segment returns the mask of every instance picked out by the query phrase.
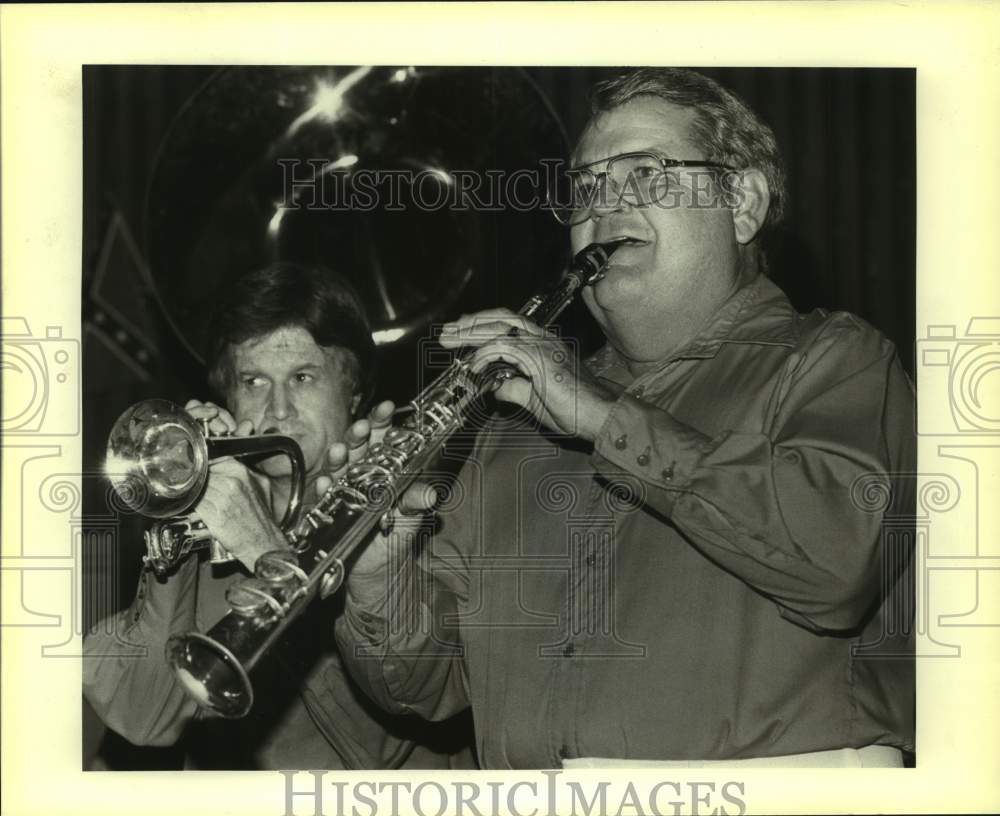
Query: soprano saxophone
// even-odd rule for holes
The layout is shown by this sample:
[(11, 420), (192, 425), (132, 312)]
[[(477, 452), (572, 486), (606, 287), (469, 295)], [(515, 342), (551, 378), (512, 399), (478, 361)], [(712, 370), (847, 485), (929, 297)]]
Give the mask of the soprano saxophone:
[[(227, 718), (240, 718), (249, 712), (255, 699), (249, 673), (316, 597), (327, 597), (338, 589), (344, 578), (344, 562), (361, 545), (410, 484), (428, 468), (446, 442), (462, 427), (476, 401), (494, 390), (512, 374), (512, 369), (491, 367), (478, 376), (470, 370), (471, 352), (466, 351), (412, 401), (402, 423), (387, 430), (382, 440), (376, 444), (335, 483), (286, 535), (290, 547), (262, 554), (255, 564), (254, 576), (232, 585), (225, 596), (231, 610), (206, 633), (192, 632), (169, 639), (166, 658), (185, 690), (201, 707)], [(581, 288), (601, 279), (611, 254), (628, 239), (619, 239), (606, 243), (593, 243), (577, 254), (554, 289), (532, 297), (518, 313), (545, 328), (554, 321)]]

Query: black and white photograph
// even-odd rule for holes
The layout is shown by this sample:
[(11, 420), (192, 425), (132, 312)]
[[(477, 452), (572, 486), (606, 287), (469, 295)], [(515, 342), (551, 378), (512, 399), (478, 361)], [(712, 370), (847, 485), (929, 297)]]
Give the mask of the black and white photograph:
[[(841, 765), (914, 762), (914, 693), (909, 573), (915, 444), (911, 385), (914, 311), (915, 71), (903, 69), (491, 68), (406, 66), (239, 67), (88, 66), (84, 69), (85, 257), (83, 329), (85, 470), (106, 470), (119, 500), (139, 510), (86, 580), (94, 600), (118, 600), (84, 637), (84, 705), (95, 767), (306, 768), (554, 768), (612, 760)], [(94, 518), (107, 516), (108, 479), (93, 483)], [(416, 520), (384, 536), (408, 510)]]
[[(67, 672), (68, 748), (60, 755), (85, 789), (126, 791), (147, 779), (161, 808), (237, 810), (222, 780), (246, 780), (262, 813), (773, 813), (776, 780), (788, 778), (789, 808), (865, 807), (851, 795), (878, 783), (873, 812), (920, 809), (909, 797), (967, 751), (989, 760), (961, 734), (940, 725), (939, 699), (960, 707), (949, 674), (984, 660), (1000, 623), (989, 458), (999, 425), (995, 393), (1000, 312), (988, 286), (961, 309), (947, 306), (946, 293), (966, 298), (985, 258), (963, 232), (950, 245), (927, 217), (927, 195), (945, 195), (936, 165), (956, 161), (956, 178), (969, 173), (970, 141), (950, 118), (951, 149), (925, 121), (931, 103), (947, 117), (942, 74), (962, 72), (874, 53), (839, 60), (617, 50), (614, 58), (541, 59), (531, 47), (520, 61), (425, 50), (301, 47), (176, 59), (130, 48), (111, 59), (80, 59), (72, 97), (75, 148), (54, 161), (74, 170), (72, 237), (19, 242), (5, 217), (4, 246), (4, 649)], [(52, 280), (40, 273), (31, 297), (75, 315), (67, 322), (19, 297), (31, 252), (57, 252), (67, 268)], [(976, 207), (954, 190), (931, 211), (979, 225), (996, 206)], [(4, 178), (23, 190), (30, 170), (4, 159)], [(49, 594), (67, 593), (69, 613), (53, 614)], [(192, 807), (189, 785), (212, 792)], [(996, 790), (967, 791), (976, 807)]]

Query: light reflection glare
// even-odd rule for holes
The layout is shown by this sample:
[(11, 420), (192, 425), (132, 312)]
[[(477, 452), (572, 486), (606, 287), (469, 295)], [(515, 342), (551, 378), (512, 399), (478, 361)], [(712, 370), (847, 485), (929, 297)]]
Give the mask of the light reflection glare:
[(392, 76), (392, 81), (399, 83), (403, 83), (409, 78), (415, 75), (416, 71), (415, 67), (411, 66), (410, 67), (397, 69)]
[(400, 339), (405, 335), (405, 329), (401, 328), (393, 328), (389, 329), (377, 330), (372, 332), (373, 343), (377, 346), (388, 344)]
[(270, 237), (275, 237), (279, 234), (281, 223), (288, 208), (277, 206), (274, 214), (270, 220), (268, 226), (268, 233)]
[(438, 167), (426, 166), (425, 169), (446, 185), (451, 186), (453, 185), (454, 181), (451, 175), (445, 170)]
[(114, 483), (118, 483), (124, 480), (133, 468), (133, 463), (126, 458), (109, 452), (104, 464), (104, 471), (107, 478)]
[(360, 66), (346, 75), (334, 84), (321, 79), (316, 81), (316, 87), (313, 94), (312, 105), (292, 122), (285, 136), (291, 137), (305, 124), (316, 119), (327, 122), (334, 122), (341, 118), (347, 105), (344, 98), (348, 91), (365, 77), (372, 70), (370, 66)]
[(322, 172), (327, 173), (337, 170), (353, 166), (359, 161), (359, 157), (354, 154), (345, 154), (337, 159), (324, 165)]

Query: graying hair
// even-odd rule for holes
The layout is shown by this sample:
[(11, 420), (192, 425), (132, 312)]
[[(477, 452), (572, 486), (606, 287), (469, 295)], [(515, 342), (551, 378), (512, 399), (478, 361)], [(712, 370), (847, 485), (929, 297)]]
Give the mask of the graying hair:
[(669, 68), (643, 68), (595, 85), (592, 94), (592, 111), (594, 116), (611, 111), (640, 96), (653, 96), (695, 112), (691, 136), (705, 152), (708, 160), (729, 165), (739, 170), (755, 168), (764, 174), (769, 188), (770, 204), (763, 228), (769, 229), (782, 221), (787, 196), (783, 163), (773, 133), (741, 99), (712, 79), (689, 69)]

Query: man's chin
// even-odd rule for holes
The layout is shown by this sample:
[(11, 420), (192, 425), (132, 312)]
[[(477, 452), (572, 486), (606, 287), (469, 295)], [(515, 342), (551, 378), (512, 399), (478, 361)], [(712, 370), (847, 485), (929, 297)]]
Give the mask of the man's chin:
[(283, 454), (278, 454), (261, 460), (254, 465), (255, 470), (271, 478), (288, 478), (291, 474), (291, 464), (287, 456)]
[(642, 283), (637, 267), (618, 264), (614, 264), (609, 266), (603, 278), (592, 286), (591, 298), (596, 306), (602, 309), (615, 309), (631, 302), (640, 302), (644, 296)]

